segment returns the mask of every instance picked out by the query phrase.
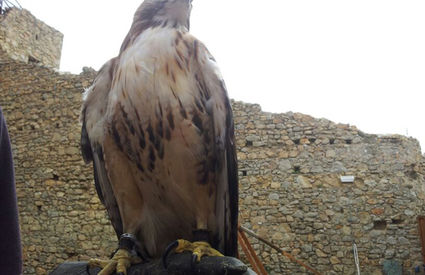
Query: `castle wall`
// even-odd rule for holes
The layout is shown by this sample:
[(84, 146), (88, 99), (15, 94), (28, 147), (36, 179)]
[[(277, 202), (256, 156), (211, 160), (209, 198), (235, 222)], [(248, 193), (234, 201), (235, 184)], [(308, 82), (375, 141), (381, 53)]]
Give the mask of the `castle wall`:
[(89, 84), (94, 75), (62, 75), (36, 65), (11, 61), (0, 65), (0, 102), (6, 118), (13, 146), (13, 151), (16, 170), (16, 181), (23, 249), (25, 274), (45, 274), (60, 263), (69, 260), (79, 260), (81, 256), (92, 257), (97, 256), (108, 257), (116, 245), (113, 230), (99, 201), (94, 187), (91, 167), (84, 164), (79, 151), (80, 127), (78, 122), (81, 103), (81, 93)]
[[(24, 62), (39, 63), (45, 66), (53, 68), (59, 68), (62, 47), (63, 35), (58, 31), (34, 17), (30, 12), (24, 9), (12, 8), (5, 14), (0, 16), (0, 51), (4, 51), (10, 58)], [(0, 55), (0, 62), (5, 59)]]
[[(339, 124), (323, 119), (315, 119), (306, 115), (289, 113), (283, 114), (262, 113), (258, 105), (235, 103), (234, 108), (237, 132), (237, 143), (239, 148), (241, 223), (266, 238), (324, 274), (355, 274), (355, 269), (352, 246), (353, 242), (357, 244), (362, 274), (381, 274), (384, 260), (395, 260), (404, 266), (404, 274), (413, 274), (413, 267), (421, 264), (421, 251), (416, 218), (425, 211), (423, 200), (425, 199), (423, 161), (418, 141), (400, 136), (377, 136), (364, 133), (352, 126)], [(269, 270), (273, 270), (276, 274), (306, 274), (304, 270), (253, 239), (254, 246)], [(341, 183), (340, 176), (355, 176), (354, 183)]]
[[(271, 114), (262, 112), (259, 106), (233, 101), (239, 161), (240, 189), (240, 220), (243, 225), (253, 230), (324, 274), (354, 274), (352, 243), (357, 242), (362, 274), (379, 274), (384, 260), (395, 260), (404, 265), (405, 274), (411, 274), (413, 267), (421, 263), (421, 251), (417, 227), (416, 216), (424, 213), (424, 161), (417, 141), (400, 136), (377, 136), (363, 133), (354, 127), (295, 113)], [(91, 166), (83, 163), (79, 150), (80, 126), (78, 121), (83, 89), (89, 85), (94, 75), (89, 73), (80, 75), (60, 74), (40, 66), (10, 60), (0, 62), (0, 104), (3, 108), (11, 136), (16, 169), (16, 179), (25, 266), (25, 274), (45, 274), (63, 261), (82, 260), (95, 256), (108, 257), (116, 247), (116, 238), (94, 189)], [(307, 274), (304, 270), (257, 241), (250, 239), (271, 274)], [(354, 183), (341, 184), (340, 175), (355, 175)]]

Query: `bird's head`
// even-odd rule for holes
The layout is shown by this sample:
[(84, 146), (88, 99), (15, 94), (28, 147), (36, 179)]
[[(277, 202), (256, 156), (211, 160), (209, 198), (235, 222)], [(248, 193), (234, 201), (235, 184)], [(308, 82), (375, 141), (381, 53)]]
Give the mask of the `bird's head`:
[(176, 27), (180, 27), (182, 26), (189, 30), (190, 24), (189, 22), (190, 18), (190, 14), (192, 7), (192, 0), (145, 0), (138, 9), (135, 15), (134, 21), (138, 21), (141, 20), (146, 22), (144, 23), (150, 23), (154, 26), (159, 25), (165, 25)]
[(120, 53), (124, 52), (133, 42), (136, 37), (137, 37), (146, 30), (150, 28), (161, 27), (165, 27), (184, 28), (189, 31), (190, 23), (190, 14), (192, 7), (192, 0), (145, 0), (139, 7), (135, 13), (133, 23), (129, 32), (123, 42), (120, 51)]

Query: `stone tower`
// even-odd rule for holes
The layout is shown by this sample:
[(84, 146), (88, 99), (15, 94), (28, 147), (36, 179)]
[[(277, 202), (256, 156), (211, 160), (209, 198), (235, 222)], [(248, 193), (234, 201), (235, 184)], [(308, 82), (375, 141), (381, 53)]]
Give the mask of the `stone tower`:
[(11, 58), (12, 59), (29, 63), (37, 63), (50, 68), (59, 69), (63, 38), (63, 34), (34, 17), (30, 12), (24, 9), (12, 8), (0, 15), (0, 62)]

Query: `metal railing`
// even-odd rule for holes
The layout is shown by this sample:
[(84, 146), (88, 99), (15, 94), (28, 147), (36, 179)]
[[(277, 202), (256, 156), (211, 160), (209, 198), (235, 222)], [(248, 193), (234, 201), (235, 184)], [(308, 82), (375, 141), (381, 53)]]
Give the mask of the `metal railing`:
[(22, 9), (22, 7), (19, 2), (18, 0), (0, 0), (0, 14), (2, 14), (6, 11), (12, 8), (16, 7), (20, 9)]

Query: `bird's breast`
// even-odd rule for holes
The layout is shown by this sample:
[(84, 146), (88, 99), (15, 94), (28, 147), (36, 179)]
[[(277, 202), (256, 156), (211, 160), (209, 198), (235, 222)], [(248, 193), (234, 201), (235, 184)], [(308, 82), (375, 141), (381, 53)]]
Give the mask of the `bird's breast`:
[(119, 146), (129, 157), (142, 175), (143, 181), (158, 183), (161, 192), (160, 184), (177, 187), (184, 197), (195, 186), (200, 185), (208, 186), (213, 184), (215, 161), (213, 120), (208, 110), (209, 101), (211, 97), (201, 74), (196, 64), (200, 57), (197, 51), (197, 44), (183, 33), (175, 30), (159, 29), (142, 34), (131, 47), (126, 50), (115, 73), (113, 83), (110, 110), (110, 133), (114, 138)]

